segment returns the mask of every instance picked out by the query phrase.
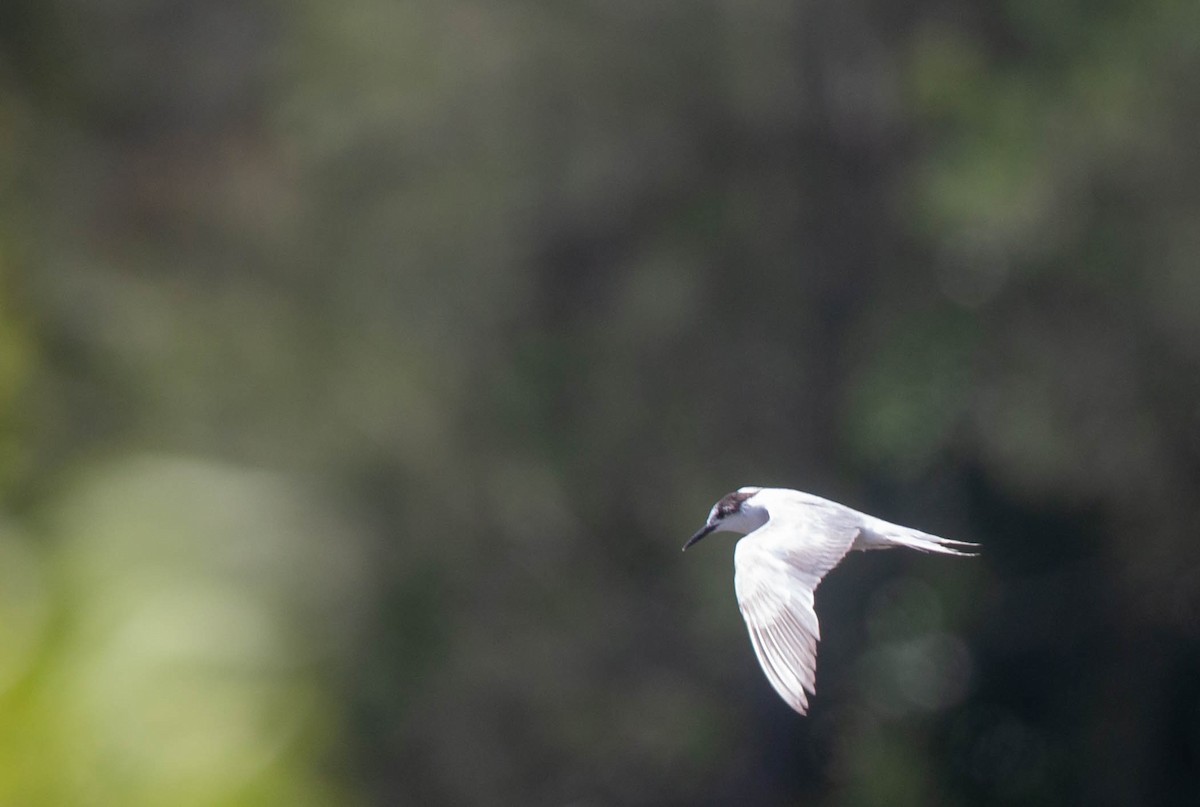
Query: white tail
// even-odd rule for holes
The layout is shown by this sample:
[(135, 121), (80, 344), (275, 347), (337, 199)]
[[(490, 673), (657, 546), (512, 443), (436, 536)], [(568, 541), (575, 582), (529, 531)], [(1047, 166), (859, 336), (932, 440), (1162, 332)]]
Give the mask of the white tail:
[(853, 548), (860, 549), (882, 549), (898, 546), (910, 548), (920, 551), (959, 556), (974, 556), (979, 553), (965, 550), (978, 548), (978, 544), (944, 538), (872, 518), (864, 528)]

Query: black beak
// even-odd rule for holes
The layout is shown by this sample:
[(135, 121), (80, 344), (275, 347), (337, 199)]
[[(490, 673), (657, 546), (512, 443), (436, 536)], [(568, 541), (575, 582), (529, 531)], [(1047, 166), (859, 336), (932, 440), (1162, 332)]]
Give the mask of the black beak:
[(709, 524), (701, 529), (688, 540), (683, 547), (683, 550), (685, 550), (716, 529), (716, 524)]

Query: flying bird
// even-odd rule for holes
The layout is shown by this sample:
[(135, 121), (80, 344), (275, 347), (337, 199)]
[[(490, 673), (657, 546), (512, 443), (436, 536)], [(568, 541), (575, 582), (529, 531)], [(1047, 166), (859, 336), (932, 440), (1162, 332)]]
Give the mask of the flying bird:
[(711, 533), (725, 531), (743, 534), (735, 548), (735, 592), (759, 663), (776, 692), (798, 713), (807, 714), (810, 695), (815, 695), (816, 646), (821, 634), (814, 606), (814, 592), (826, 574), (838, 564), (849, 551), (902, 547), (957, 556), (970, 556), (976, 544), (946, 539), (888, 522), (812, 494), (781, 488), (744, 487), (721, 498), (712, 508), (704, 526), (684, 544), (684, 550)]

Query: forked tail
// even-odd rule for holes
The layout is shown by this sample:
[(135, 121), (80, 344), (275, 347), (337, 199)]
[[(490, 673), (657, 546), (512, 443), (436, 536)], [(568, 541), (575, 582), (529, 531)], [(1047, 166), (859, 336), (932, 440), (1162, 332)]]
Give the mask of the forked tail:
[(959, 556), (975, 556), (979, 553), (970, 550), (978, 548), (979, 544), (948, 539), (875, 519), (863, 531), (855, 548), (870, 549), (879, 549), (900, 546), (922, 551)]

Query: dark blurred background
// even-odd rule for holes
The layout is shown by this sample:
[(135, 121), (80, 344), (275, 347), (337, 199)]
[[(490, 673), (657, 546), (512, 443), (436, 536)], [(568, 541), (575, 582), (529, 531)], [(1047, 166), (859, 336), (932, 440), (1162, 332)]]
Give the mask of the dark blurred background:
[[(833, 0), (539, 1), (6, 0), (0, 7), (0, 804), (39, 807), (442, 805), (1200, 805), (1200, 4), (1186, 0), (1108, 0), (1098, 3)], [(719, 496), (747, 483), (801, 488), (926, 531), (983, 544), (973, 561), (897, 552), (852, 556), (817, 594), (824, 636), (812, 715), (793, 715), (759, 673), (734, 600), (729, 536), (678, 553)]]

